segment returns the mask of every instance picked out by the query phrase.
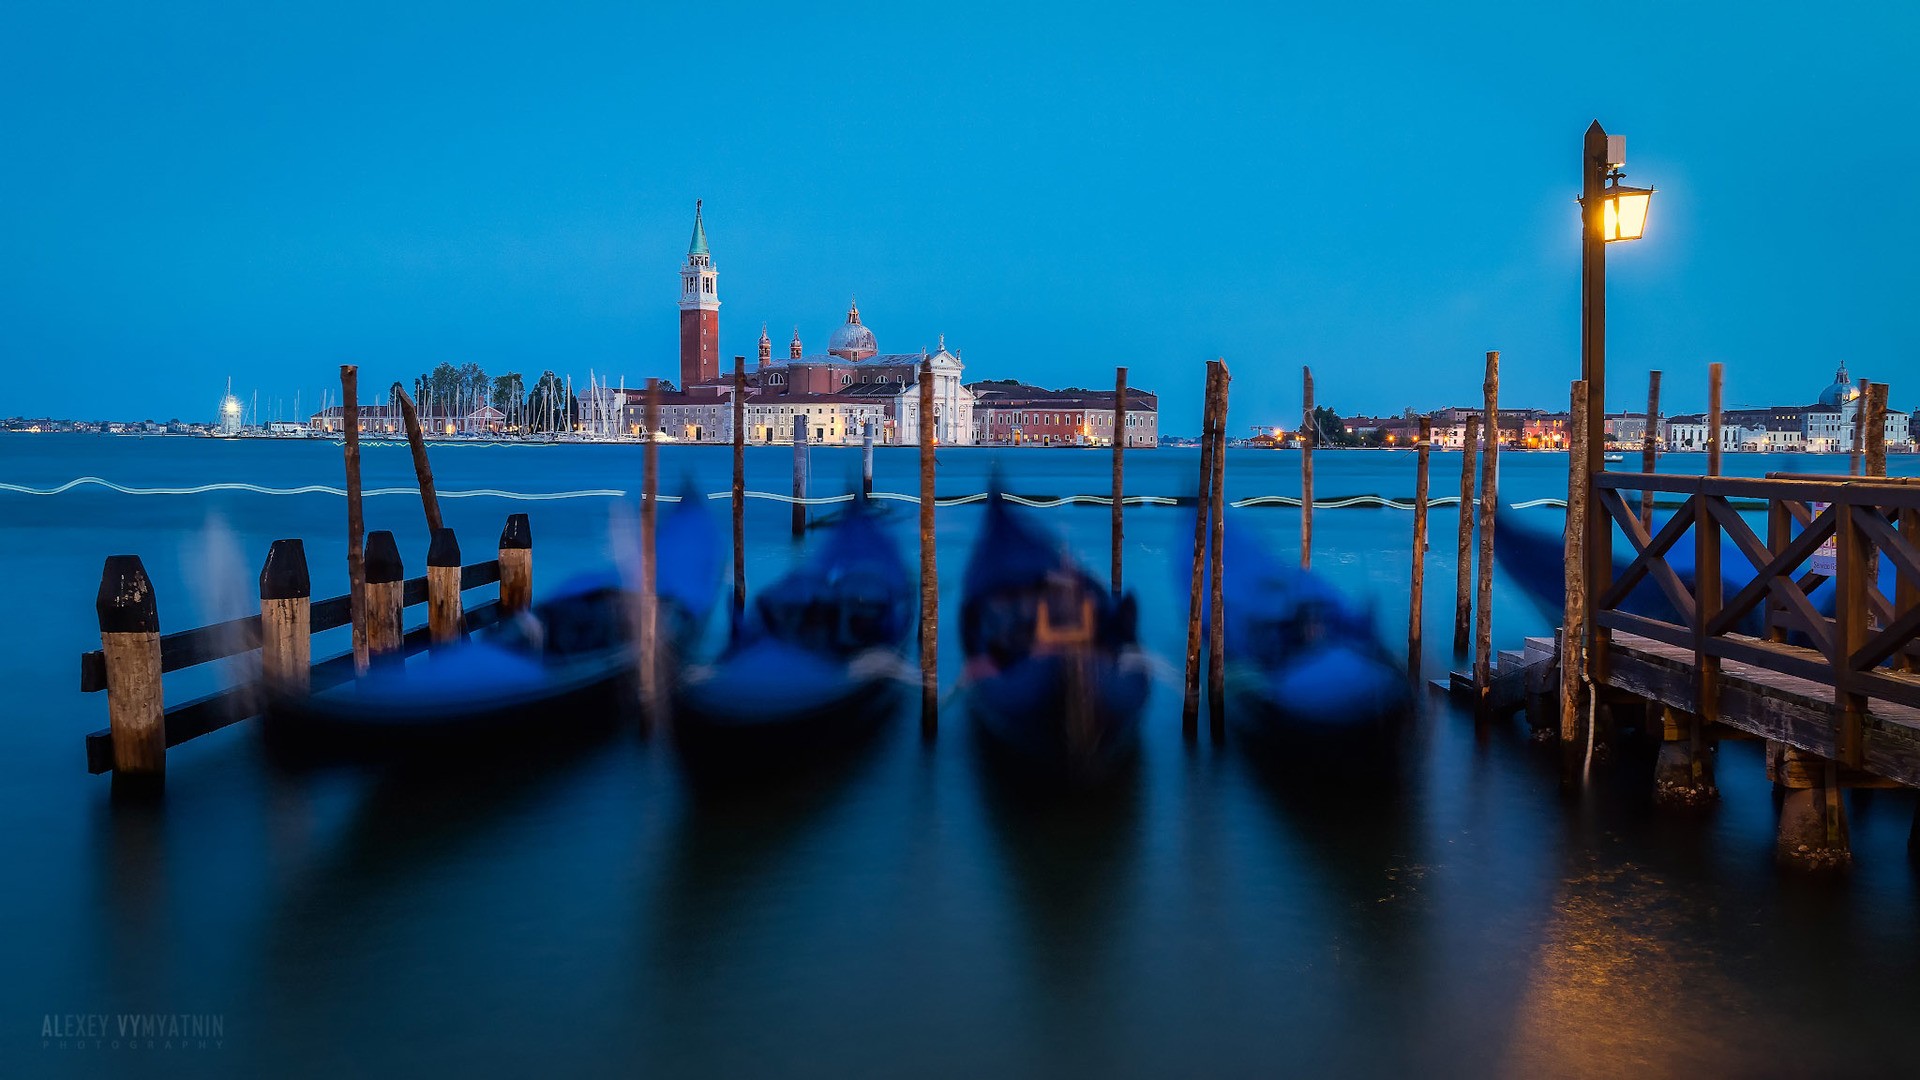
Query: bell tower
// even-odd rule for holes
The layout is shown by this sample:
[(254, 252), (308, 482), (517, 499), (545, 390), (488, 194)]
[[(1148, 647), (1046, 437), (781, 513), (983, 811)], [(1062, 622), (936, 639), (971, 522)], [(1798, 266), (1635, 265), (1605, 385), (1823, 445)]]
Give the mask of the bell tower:
[(702, 219), (701, 202), (696, 200), (696, 220), (686, 260), (681, 269), (680, 320), (680, 373), (682, 390), (696, 383), (713, 381), (719, 378), (717, 273), (713, 266)]

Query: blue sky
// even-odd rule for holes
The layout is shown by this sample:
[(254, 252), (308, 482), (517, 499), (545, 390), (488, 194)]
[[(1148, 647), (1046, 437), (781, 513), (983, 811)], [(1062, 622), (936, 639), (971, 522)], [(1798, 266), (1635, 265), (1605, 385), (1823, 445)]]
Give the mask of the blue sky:
[(1300, 364), (1314, 366), (1319, 400), (1349, 412), (1429, 408), (1476, 399), (1483, 351), (1502, 349), (1506, 401), (1552, 406), (1577, 374), (1577, 155), (1590, 119), (1628, 136), (1630, 182), (1658, 186), (1647, 240), (1612, 249), (1610, 405), (1644, 402), (1646, 370), (1662, 367), (1674, 410), (1702, 404), (1707, 362), (1726, 361), (1730, 404), (1811, 399), (1839, 363), (1892, 384), (1895, 405), (1920, 404), (1911, 308), (1917, 289), (1913, 48), (1920, 35), (1912, 5), (1607, 4), (1596, 28), (1572, 5), (994, 6), (478, 5), (19, 5), (0, 18), (0, 357), (0, 413), (210, 418), (222, 386), (310, 407), (346, 360), (373, 386), (447, 361), (641, 378), (675, 373), (675, 284), (695, 198), (703, 198), (721, 286), (723, 354), (752, 353), (762, 322), (821, 344), (854, 293), (885, 351), (931, 346), (943, 332), (976, 376), (1109, 386), (1116, 363), (1161, 395), (1166, 430), (1196, 430), (1203, 360), (1228, 359), (1235, 429), (1297, 417)]

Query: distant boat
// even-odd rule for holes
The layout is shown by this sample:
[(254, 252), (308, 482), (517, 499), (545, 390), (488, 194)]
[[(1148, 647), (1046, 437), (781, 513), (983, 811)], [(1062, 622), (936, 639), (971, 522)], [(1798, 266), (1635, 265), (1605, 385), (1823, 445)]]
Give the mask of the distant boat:
[(1623, 453), (1612, 452), (1603, 454), (1603, 461), (1610, 464), (1623, 463), (1626, 459)]
[(802, 760), (809, 754), (856, 744), (895, 712), (907, 667), (901, 658), (916, 630), (917, 578), (859, 499), (823, 539), (816, 554), (760, 592), (741, 638), (709, 669), (686, 679), (679, 687), (672, 727), (676, 745), (690, 765), (710, 773), (763, 772)]
[(1118, 599), (1073, 560), (1062, 544), (1003, 498), (996, 484), (988, 496), (985, 520), (965, 572), (961, 618), (962, 649), (967, 661), (960, 683), (978, 734), (989, 751), (1029, 776), (1075, 784), (1101, 780), (1137, 750), (1141, 714), (1150, 689), (1148, 664), (1137, 642), (1137, 610), (1131, 594)]

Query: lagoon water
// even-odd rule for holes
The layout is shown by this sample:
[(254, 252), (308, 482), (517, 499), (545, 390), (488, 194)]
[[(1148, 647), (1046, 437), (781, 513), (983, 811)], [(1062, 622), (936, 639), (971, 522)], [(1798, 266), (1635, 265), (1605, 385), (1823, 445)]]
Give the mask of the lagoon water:
[[(1476, 739), (1470, 720), (1435, 701), (1405, 772), (1319, 789), (1257, 769), (1232, 747), (1180, 739), (1177, 671), (1184, 644), (1185, 511), (1128, 510), (1127, 582), (1141, 594), (1145, 642), (1163, 661), (1138, 772), (1112, 791), (1068, 805), (1034, 805), (985, 782), (957, 708), (925, 745), (910, 714), (871, 752), (828, 774), (713, 798), (688, 788), (668, 747), (628, 734), (563, 760), (528, 759), (437, 779), (356, 769), (291, 775), (267, 764), (249, 724), (174, 749), (162, 804), (117, 804), (84, 768), (82, 736), (106, 723), (104, 698), (77, 693), (77, 653), (98, 646), (92, 604), (104, 555), (139, 552), (156, 584), (163, 630), (248, 612), (269, 541), (304, 537), (317, 597), (344, 591), (344, 501), (332, 494), (127, 494), (89, 484), (52, 496), (0, 490), (0, 555), (16, 610), (0, 639), (6, 722), (0, 757), (0, 1074), (365, 1074), (369, 1073), (885, 1076), (1364, 1074), (1514, 1075), (1910, 1074), (1920, 987), (1920, 894), (1905, 850), (1915, 799), (1892, 791), (1853, 796), (1854, 870), (1838, 880), (1783, 876), (1771, 862), (1775, 806), (1754, 744), (1723, 747), (1718, 805), (1691, 817), (1649, 807), (1650, 750), (1625, 747), (1579, 799), (1559, 794), (1554, 751), (1531, 745), (1519, 721)], [(45, 490), (90, 475), (130, 488), (340, 485), (340, 449), (323, 443), (0, 435), (0, 482)], [(639, 448), (442, 446), (431, 451), (442, 497), (480, 488), (525, 493), (638, 488)], [(506, 513), (530, 513), (537, 589), (608, 558), (613, 498), (528, 502), (488, 495), (443, 501), (469, 562), (488, 557)], [(1376, 602), (1387, 641), (1404, 641), (1411, 516), (1376, 508), (1318, 513), (1315, 565)], [(996, 463), (1019, 494), (1104, 493), (1109, 457), (1101, 452), (944, 450), (940, 492), (981, 491)], [(156, 1013), (219, 1017), (220, 1044), (166, 1049), (46, 1038), (63, 1017)], [(1412, 495), (1411, 453), (1321, 451), (1317, 494)], [(1450, 666), (1454, 509), (1433, 511), (1425, 625), (1429, 678)], [(768, 582), (794, 555), (784, 504), (750, 502), (748, 581)], [(1230, 453), (1228, 496), (1299, 493), (1293, 452)], [(1197, 454), (1169, 448), (1129, 456), (1130, 494), (1189, 494)], [(1504, 453), (1501, 492), (1509, 500), (1564, 494), (1564, 455)], [(725, 448), (665, 447), (667, 486), (727, 489)], [(369, 498), (368, 528), (393, 528), (414, 573), (426, 546), (417, 498)], [(954, 605), (978, 508), (941, 510), (942, 602)], [(1104, 573), (1106, 508), (1038, 510)], [(1497, 583), (1495, 644), (1546, 631), (1547, 617)], [(1285, 552), (1298, 550), (1296, 511), (1250, 508), (1229, 519)], [(1844, 459), (1729, 455), (1728, 471), (1845, 471)], [(858, 481), (857, 450), (814, 450), (815, 493)], [(411, 485), (405, 448), (366, 449), (368, 487)], [(761, 448), (748, 454), (749, 488), (784, 491), (791, 452)], [(915, 453), (881, 450), (877, 488), (915, 491)], [(212, 668), (167, 677), (174, 701), (237, 674)], [(1458, 455), (1434, 455), (1434, 496), (1457, 491)], [(941, 636), (945, 683), (958, 671), (957, 627)], [(1703, 459), (1676, 454), (1662, 468), (1698, 472)], [(891, 518), (911, 552), (910, 506)]]

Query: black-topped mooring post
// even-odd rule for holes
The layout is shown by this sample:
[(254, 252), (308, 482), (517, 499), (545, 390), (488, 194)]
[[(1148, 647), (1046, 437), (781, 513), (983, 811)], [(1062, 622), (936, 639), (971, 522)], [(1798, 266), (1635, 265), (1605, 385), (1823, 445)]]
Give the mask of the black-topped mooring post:
[(117, 555), (106, 558), (95, 604), (105, 661), (113, 763), (116, 777), (163, 779), (165, 770), (165, 732), (157, 603), (153, 586), (138, 555)]
[(532, 594), (531, 530), (528, 514), (516, 513), (508, 516), (498, 543), (499, 577), (499, 606), (503, 615), (512, 615), (530, 607)]
[(365, 568), (365, 590), (366, 633), (370, 664), (397, 664), (403, 660), (404, 608), (404, 563), (393, 533), (387, 529), (369, 533), (366, 539)]
[(432, 534), (427, 560), (429, 638), (432, 645), (439, 646), (459, 641), (463, 632), (464, 618), (461, 585), (461, 552), (453, 529), (442, 527)]
[(310, 688), (311, 648), (311, 586), (303, 542), (299, 539), (274, 540), (258, 580), (261, 609), (262, 679), (268, 691), (284, 694), (305, 694)]

